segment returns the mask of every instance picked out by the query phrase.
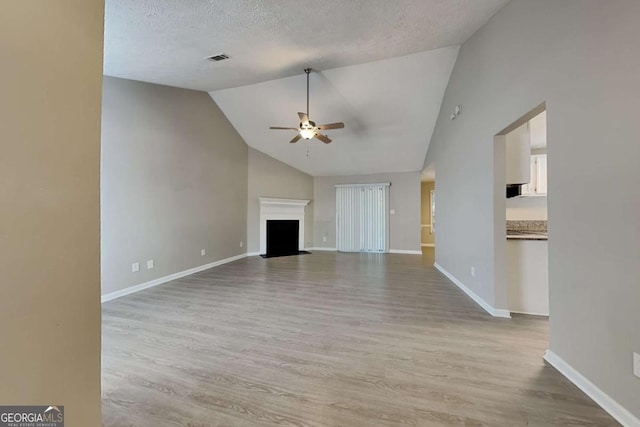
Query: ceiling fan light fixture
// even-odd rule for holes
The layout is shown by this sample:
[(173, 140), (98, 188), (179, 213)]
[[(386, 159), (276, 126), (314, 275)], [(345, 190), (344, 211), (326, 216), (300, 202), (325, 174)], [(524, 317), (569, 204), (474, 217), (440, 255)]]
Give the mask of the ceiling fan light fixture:
[(297, 112), (300, 120), (299, 128), (283, 127), (270, 127), (270, 129), (285, 130), (293, 130), (299, 132), (289, 143), (295, 143), (301, 139), (310, 140), (315, 138), (326, 144), (331, 143), (332, 140), (320, 132), (332, 129), (340, 129), (344, 128), (344, 123), (340, 122), (318, 125), (309, 119), (309, 75), (312, 69), (308, 68), (304, 70), (307, 76), (307, 107), (306, 112)]
[(311, 128), (304, 128), (299, 130), (299, 132), (302, 137), (303, 138), (308, 140), (312, 139), (315, 135), (315, 129)]

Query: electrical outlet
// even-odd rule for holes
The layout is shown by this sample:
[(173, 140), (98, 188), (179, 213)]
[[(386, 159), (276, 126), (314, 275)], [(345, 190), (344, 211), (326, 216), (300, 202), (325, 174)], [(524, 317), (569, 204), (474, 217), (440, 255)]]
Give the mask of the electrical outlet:
[(327, 242), (327, 237), (325, 236), (323, 236), (323, 242)]
[(240, 245), (238, 246), (243, 247), (243, 241), (240, 241)]
[(201, 252), (201, 256), (205, 256), (206, 254), (206, 249), (201, 249), (200, 254)]
[(152, 259), (147, 261), (147, 269), (153, 269), (154, 267), (154, 260)]
[(390, 211), (390, 215), (395, 215), (396, 212), (395, 209), (391, 209)]
[(640, 354), (634, 352), (633, 355), (633, 372), (636, 377), (640, 378)]
[(472, 278), (473, 277), (475, 277), (475, 268), (473, 265), (470, 270)]
[(132, 263), (132, 272), (138, 272), (140, 268), (139, 263), (140, 262), (134, 262), (136, 263)]

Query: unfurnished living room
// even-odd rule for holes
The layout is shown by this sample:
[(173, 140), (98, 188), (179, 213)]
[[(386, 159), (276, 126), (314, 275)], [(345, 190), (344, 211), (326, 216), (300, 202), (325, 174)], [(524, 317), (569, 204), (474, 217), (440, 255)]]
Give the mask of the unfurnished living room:
[(640, 426), (640, 145), (637, 116), (640, 112), (640, 3), (636, 0), (148, 0), (2, 0), (0, 10), (0, 426), (66, 427), (116, 426)]

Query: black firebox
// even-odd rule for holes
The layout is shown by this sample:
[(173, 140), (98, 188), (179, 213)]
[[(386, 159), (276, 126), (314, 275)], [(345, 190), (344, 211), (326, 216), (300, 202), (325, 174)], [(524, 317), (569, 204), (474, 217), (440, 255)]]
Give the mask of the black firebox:
[(266, 235), (266, 257), (271, 257), (291, 255), (297, 255), (299, 252), (299, 220), (267, 220)]

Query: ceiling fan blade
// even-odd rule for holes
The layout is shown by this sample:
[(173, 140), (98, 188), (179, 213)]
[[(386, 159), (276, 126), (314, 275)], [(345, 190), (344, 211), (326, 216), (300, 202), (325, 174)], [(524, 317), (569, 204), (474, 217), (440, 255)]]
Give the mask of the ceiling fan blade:
[(320, 130), (339, 129), (346, 127), (345, 126), (343, 122), (336, 122), (338, 123), (334, 123), (319, 125), (317, 128)]
[(301, 122), (304, 123), (308, 123), (309, 121), (309, 119), (306, 113), (302, 112), (298, 112), (299, 117)]
[(295, 136), (290, 142), (291, 143), (295, 143), (303, 137), (299, 134)]
[(298, 131), (298, 129), (297, 128), (287, 127), (269, 127), (269, 129), (276, 130), (293, 130)]
[(327, 144), (332, 142), (333, 141), (326, 136), (319, 133), (317, 133), (313, 136), (318, 139), (324, 143)]

